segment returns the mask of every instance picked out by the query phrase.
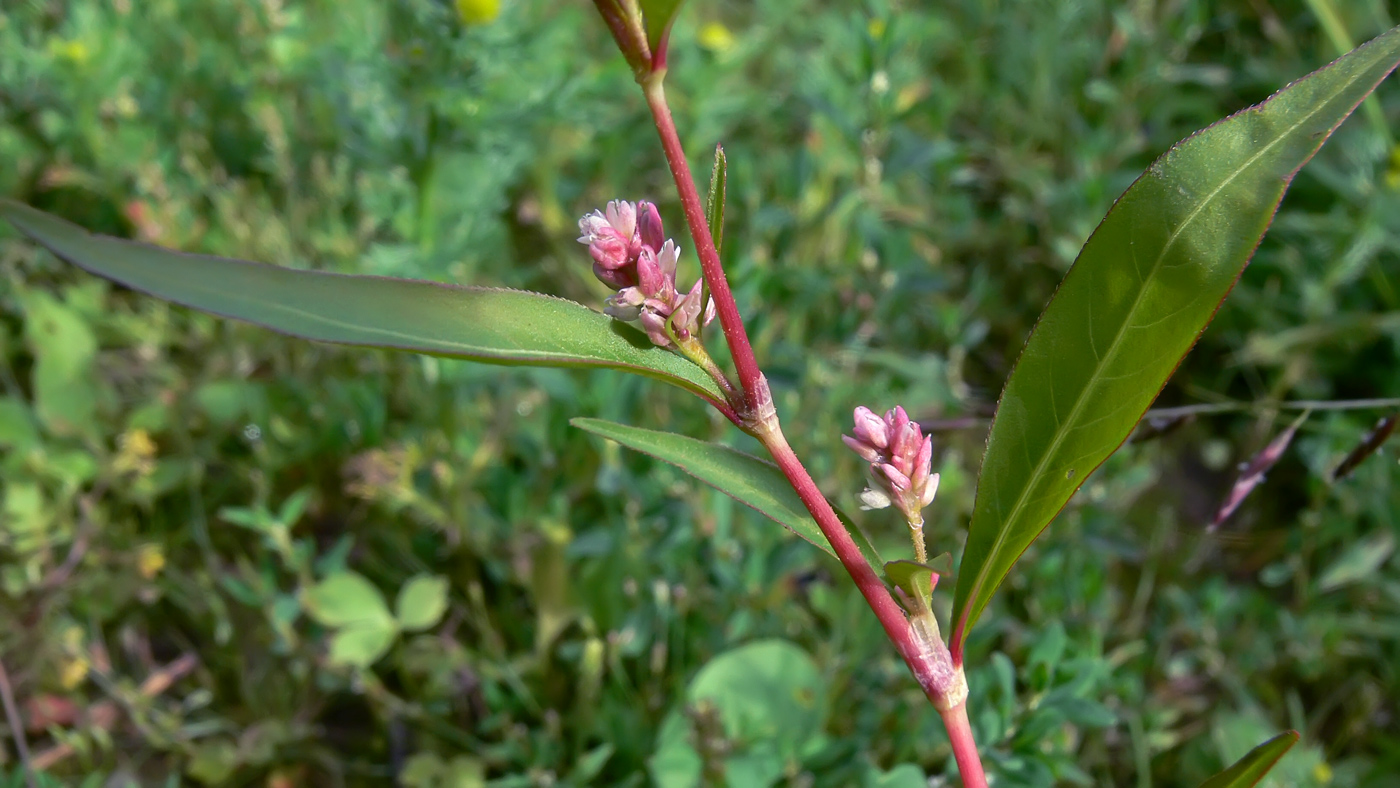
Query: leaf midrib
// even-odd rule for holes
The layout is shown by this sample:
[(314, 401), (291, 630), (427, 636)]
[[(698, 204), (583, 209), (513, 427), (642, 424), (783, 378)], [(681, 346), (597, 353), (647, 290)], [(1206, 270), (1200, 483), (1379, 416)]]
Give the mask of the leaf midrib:
[[(1108, 366), (1108, 360), (1115, 357), (1124, 335), (1146, 292), (1149, 279), (1155, 276), (1162, 262), (1185, 230), (1218, 195), (1278, 144), (1328, 106), (1331, 102), (1323, 102), (1260, 150), (1219, 184), (1178, 226), (1153, 262), (1149, 277), (1145, 277), (1126, 319), (1119, 328), (1103, 362), (1098, 363), (1088, 384), (1082, 388), (1065, 423), (1072, 424), (1076, 421), (1086, 400), (1086, 394), (1098, 386), (1101, 370)], [(1014, 505), (1010, 515), (1002, 523), (1013, 523), (1020, 516), (1036, 480), (1040, 479), (1050, 458), (1055, 455), (1070, 429), (1061, 429), (1041, 457), (1030, 477), (1032, 481), (1024, 486)], [(977, 578), (968, 595), (970, 601), (976, 599), (990, 572), (991, 562), (1007, 541), (1011, 528), (1001, 528), (988, 554), (988, 560), (978, 572)], [(974, 613), (970, 606), (962, 615), (963, 622)], [(1344, 88), (1356, 83), (1354, 78), (1344, 84)], [(978, 604), (978, 610), (986, 606)], [(1087, 479), (1087, 472), (1082, 479)]]

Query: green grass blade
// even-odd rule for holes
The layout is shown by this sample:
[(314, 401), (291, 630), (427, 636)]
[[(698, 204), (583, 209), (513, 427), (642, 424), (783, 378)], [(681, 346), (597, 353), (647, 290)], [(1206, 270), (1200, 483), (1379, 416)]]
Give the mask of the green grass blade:
[(13, 201), (0, 199), (0, 215), (54, 254), (97, 275), (163, 299), (214, 314), (252, 322), (292, 336), (356, 346), (390, 348), (498, 364), (613, 368), (648, 376), (676, 385), (715, 403), (724, 403), (724, 395), (701, 369), (675, 353), (655, 347), (641, 332), (571, 301), (523, 291), (450, 286), (432, 282), (298, 270), (242, 260), (179, 253), (162, 248), (94, 234), (57, 217)]
[[(694, 477), (768, 517), (803, 539), (834, 556), (829, 544), (798, 496), (780, 470), (772, 463), (729, 447), (684, 436), (589, 418), (573, 418), (570, 423), (579, 428), (674, 465)], [(875, 550), (866, 542), (858, 529), (848, 527), (866, 559), (877, 572), (883, 575), (883, 566)]]
[(1232, 766), (1203, 783), (1199, 788), (1251, 788), (1260, 782), (1282, 757), (1299, 739), (1299, 733), (1295, 731), (1287, 731), (1257, 746)]
[(1292, 178), (1347, 116), (1400, 62), (1400, 28), (1396, 28), (1275, 94), (1264, 103), (1231, 116), (1181, 142), (1152, 165), (1118, 200), (1088, 242), (1036, 325), (1006, 385), (989, 435), (969, 536), (956, 587), (952, 652), (959, 661), (967, 632), (1022, 552), (1045, 528), (1087, 477), (1124, 441), (1231, 290), (1267, 228)]

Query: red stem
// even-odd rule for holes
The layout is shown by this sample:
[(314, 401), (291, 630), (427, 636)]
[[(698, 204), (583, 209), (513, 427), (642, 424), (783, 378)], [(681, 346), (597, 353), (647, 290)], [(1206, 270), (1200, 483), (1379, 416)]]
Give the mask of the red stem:
[(657, 128), (673, 178), (676, 183), (686, 220), (699, 257), (704, 277), (716, 305), (717, 313), (743, 389), (751, 407), (755, 405), (754, 394), (758, 387), (761, 374), (709, 229), (703, 204), (697, 190), (665, 96), (663, 84), (664, 71), (657, 71), (642, 85)]
[[(966, 715), (965, 688), (941, 638), (920, 637), (897, 602), (866, 559), (781, 432), (775, 417), (763, 423), (752, 425), (751, 433), (761, 440), (799, 496), (927, 696), (942, 714), (966, 788), (986, 788), (986, 781)], [(654, 73), (642, 85), (684, 208), (686, 220), (730, 350), (752, 416), (772, 403), (725, 275), (662, 85), (665, 70)], [(949, 709), (949, 692), (955, 685), (963, 697)]]
[(963, 783), (966, 788), (987, 788), (987, 781), (973, 737), (967, 713), (967, 704), (965, 702), (950, 709), (941, 712)]

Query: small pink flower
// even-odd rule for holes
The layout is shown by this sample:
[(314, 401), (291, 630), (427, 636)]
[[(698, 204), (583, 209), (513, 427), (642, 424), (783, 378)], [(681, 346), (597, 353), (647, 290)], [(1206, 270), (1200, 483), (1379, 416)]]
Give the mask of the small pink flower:
[(581, 235), (577, 241), (588, 245), (590, 253), (595, 262), (595, 273), (600, 269), (612, 271), (623, 268), (633, 262), (641, 246), (641, 241), (637, 231), (636, 207), (633, 203), (615, 200), (608, 203), (604, 212), (595, 211), (581, 218), (579, 224)]
[(642, 246), (649, 248), (654, 252), (659, 252), (664, 242), (664, 230), (657, 208), (653, 203), (646, 201), (641, 201), (637, 204), (638, 214), (638, 229)]

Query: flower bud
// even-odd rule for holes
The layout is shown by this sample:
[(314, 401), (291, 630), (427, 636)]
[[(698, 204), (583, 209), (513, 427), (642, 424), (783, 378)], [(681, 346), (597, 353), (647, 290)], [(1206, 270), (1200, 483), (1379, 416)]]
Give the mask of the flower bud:
[(674, 284), (680, 250), (673, 240), (667, 239), (657, 254), (657, 261), (665, 277)]
[(677, 302), (673, 315), (673, 324), (678, 330), (682, 330), (691, 335), (697, 333), (699, 329), (698, 321), (701, 311), (701, 305), (703, 280), (697, 280), (688, 293)]
[(643, 329), (652, 342), (659, 347), (668, 347), (672, 344), (665, 328), (669, 316), (650, 309), (644, 309), (640, 316), (640, 322)]
[(658, 261), (657, 256), (650, 248), (644, 247), (639, 254), (636, 268), (638, 285), (642, 292), (649, 297), (654, 297), (663, 290), (666, 280)]
[(842, 435), (842, 440), (865, 461), (871, 463), (878, 463), (881, 459), (881, 452), (877, 448), (850, 436)]
[(650, 249), (655, 253), (659, 253), (663, 247), (664, 239), (664, 230), (658, 210), (652, 202), (642, 201), (637, 204), (638, 216), (638, 229), (642, 246)]
[(855, 438), (877, 449), (884, 449), (889, 445), (886, 422), (872, 411), (862, 405), (855, 409), (854, 416), (855, 425), (853, 430)]

